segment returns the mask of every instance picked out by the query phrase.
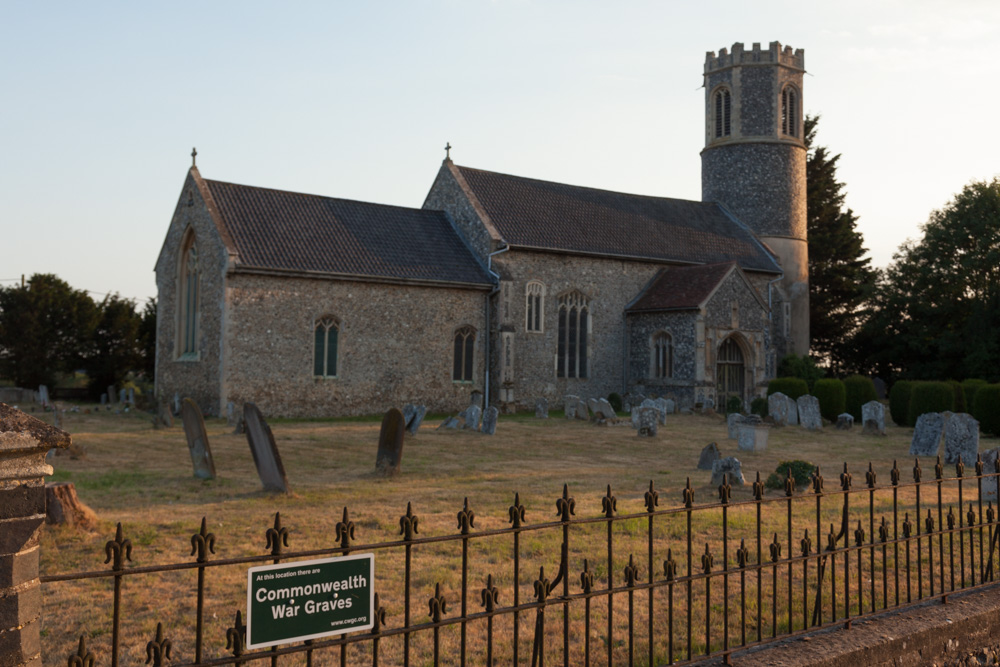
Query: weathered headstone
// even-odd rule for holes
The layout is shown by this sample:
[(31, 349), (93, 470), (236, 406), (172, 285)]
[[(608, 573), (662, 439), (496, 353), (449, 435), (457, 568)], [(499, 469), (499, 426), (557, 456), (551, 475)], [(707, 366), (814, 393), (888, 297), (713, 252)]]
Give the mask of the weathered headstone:
[(50, 400), (48, 387), (44, 384), (39, 386), (38, 394), (39, 394), (39, 402), (44, 406), (50, 405)]
[(809, 430), (822, 430), (822, 420), (818, 398), (811, 395), (802, 395), (796, 401), (799, 421), (802, 427)]
[(404, 423), (408, 426), (410, 422), (416, 414), (417, 409), (415, 405), (409, 403), (404, 405), (402, 409)]
[(376, 474), (388, 477), (395, 476), (400, 470), (405, 430), (405, 422), (402, 412), (397, 408), (390, 408), (385, 414), (381, 425), (376, 462)]
[(738, 426), (738, 447), (741, 451), (756, 452), (766, 451), (770, 427), (758, 420), (747, 418)]
[[(174, 416), (180, 415), (182, 407), (182, 402), (179, 393), (175, 393), (173, 401), (174, 405)], [(109, 400), (113, 399), (114, 393), (109, 394)], [(109, 387), (109, 391), (113, 388)]]
[(134, 407), (136, 403), (135, 400), (135, 391), (134, 387), (129, 387), (127, 394), (127, 400), (128, 404)]
[(414, 413), (407, 423), (406, 429), (411, 435), (415, 435), (418, 431), (426, 415), (427, 409), (425, 405), (418, 405), (415, 409)]
[(494, 406), (491, 406), (484, 411), (482, 423), (481, 432), (486, 435), (495, 435), (498, 417), (498, 408)]
[(482, 411), (478, 404), (471, 404), (465, 411), (465, 422), (463, 428), (467, 429), (478, 430)]
[(659, 414), (660, 424), (666, 425), (666, 417), (668, 412), (667, 407), (667, 401), (662, 398), (658, 398), (653, 400), (654, 406), (658, 410)]
[(127, 389), (123, 388), (119, 390), (118, 402), (121, 404), (127, 404), (127, 395), (128, 397)]
[(698, 470), (712, 470), (714, 462), (720, 458), (720, 453), (717, 444), (713, 442), (705, 446), (701, 452), (697, 466)]
[(642, 407), (638, 408), (639, 418), (638, 436), (642, 437), (653, 437), (657, 434), (659, 419), (659, 411), (653, 407)]
[(108, 396), (106, 393), (102, 393), (100, 397), (100, 405), (103, 405), (102, 406), (106, 405), (108, 400)]
[(601, 418), (607, 420), (613, 420), (617, 418), (617, 413), (606, 398), (602, 398), (597, 401), (595, 413)]
[(839, 430), (852, 430), (854, 423), (854, 419), (852, 415), (848, 413), (842, 413), (837, 416), (836, 428)]
[(171, 428), (173, 425), (173, 416), (166, 402), (159, 405), (158, 418), (161, 424), (166, 427)]
[(566, 419), (572, 419), (576, 417), (576, 408), (579, 403), (579, 397), (575, 395), (564, 395), (564, 411)]
[(997, 502), (998, 498), (998, 477), (996, 471), (996, 461), (999, 454), (1000, 456), (1000, 448), (987, 450), (982, 453), (983, 467), (983, 478), (982, 482), (983, 496), (983, 501)]
[(262, 414), (255, 404), (247, 402), (243, 407), (243, 418), (245, 423), (247, 440), (261, 481), (265, 491), (286, 493), (290, 492), (286, 475), (272, 432)]
[(443, 420), (441, 424), (436, 429), (454, 429), (458, 428), (460, 424), (460, 421), (457, 417), (451, 416)]
[(666, 414), (674, 414), (676, 411), (676, 404), (674, 400), (670, 399), (666, 399), (665, 404)]
[(232, 427), (236, 425), (236, 421), (235, 406), (233, 402), (229, 401), (226, 406), (227, 426)]
[(712, 486), (720, 486), (723, 482), (724, 476), (731, 486), (741, 486), (745, 485), (745, 480), (743, 476), (741, 463), (736, 457), (727, 457), (718, 459), (713, 463), (711, 483)]
[(548, 419), (548, 401), (544, 398), (540, 398), (536, 400), (535, 409), (535, 417), (542, 419)]
[(919, 416), (916, 423), (909, 452), (909, 456), (936, 456), (939, 452), (944, 426), (944, 419), (940, 413), (926, 413)]
[(743, 421), (743, 415), (736, 413), (730, 413), (727, 417), (728, 439), (738, 439), (738, 430), (739, 426)]
[[(117, 391), (114, 385), (110, 385), (107, 387), (108, 401), (110, 404), (114, 404), (118, 395)], [(175, 415), (180, 415), (181, 406), (179, 396), (176, 399), (177, 406), (175, 411)]]
[(885, 407), (881, 402), (872, 400), (862, 405), (863, 434), (867, 435), (871, 434), (876, 435), (885, 435)]
[(597, 398), (591, 398), (586, 400), (588, 410), (591, 420), (595, 420), (600, 418), (598, 411), (599, 403)]
[(473, 390), (470, 395), (470, 405), (474, 405), (482, 409), (483, 401), (483, 393), (477, 390)]
[(768, 396), (768, 413), (773, 419), (775, 424), (781, 426), (796, 425), (798, 421), (797, 403), (786, 395), (780, 392), (776, 392)]
[(631, 420), (631, 424), (633, 429), (638, 429), (640, 420), (639, 416), (639, 412), (641, 408), (638, 406), (633, 406), (630, 412)]
[(947, 422), (944, 432), (945, 450), (944, 459), (947, 464), (956, 464), (960, 458), (967, 467), (975, 466), (979, 449), (979, 422), (967, 413), (955, 413)]
[(194, 471), (194, 476), (201, 479), (213, 479), (217, 476), (201, 411), (193, 400), (189, 398), (184, 398), (181, 409), (181, 415)]
[(714, 398), (708, 397), (703, 400), (701, 410), (703, 414), (714, 410), (715, 406)]

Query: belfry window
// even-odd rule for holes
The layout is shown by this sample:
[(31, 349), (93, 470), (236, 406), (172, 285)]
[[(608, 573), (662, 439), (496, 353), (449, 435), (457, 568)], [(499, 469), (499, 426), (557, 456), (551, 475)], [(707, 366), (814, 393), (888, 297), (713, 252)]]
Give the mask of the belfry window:
[(526, 287), (526, 331), (531, 332), (542, 332), (544, 323), (544, 308), (545, 286), (538, 282), (529, 282)]
[(475, 332), (472, 327), (467, 326), (459, 329), (455, 332), (454, 341), (453, 376), (453, 382), (472, 382), (473, 378), (474, 358)]
[(782, 133), (789, 136), (798, 136), (798, 109), (799, 105), (796, 91), (793, 87), (787, 86), (782, 90), (781, 107), (781, 113)]
[(314, 377), (338, 377), (339, 323), (336, 318), (328, 315), (315, 320), (314, 331)]
[(654, 362), (654, 378), (668, 378), (672, 377), (672, 338), (668, 333), (660, 332), (654, 338), (653, 350)]
[(718, 138), (731, 135), (731, 96), (729, 90), (724, 88), (716, 91), (714, 98), (715, 138)]
[(588, 378), (588, 339), (590, 326), (588, 300), (578, 292), (572, 292), (559, 298), (558, 331), (556, 374), (558, 378)]
[(197, 359), (198, 349), (198, 320), (200, 289), (200, 275), (199, 258), (193, 230), (189, 230), (182, 248), (177, 294), (178, 314), (178, 325), (177, 348), (179, 358)]

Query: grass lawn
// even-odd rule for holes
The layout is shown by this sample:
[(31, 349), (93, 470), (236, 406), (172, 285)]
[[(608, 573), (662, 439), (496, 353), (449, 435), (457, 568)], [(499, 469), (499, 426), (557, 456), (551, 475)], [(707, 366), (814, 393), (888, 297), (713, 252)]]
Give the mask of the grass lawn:
[[(355, 544), (399, 540), (399, 519), (410, 501), (419, 519), (419, 537), (458, 533), (456, 517), (466, 498), (475, 514), (474, 531), (506, 528), (515, 491), (526, 508), (527, 524), (553, 521), (564, 482), (576, 501), (576, 517), (602, 517), (602, 498), (610, 484), (620, 514), (643, 512), (650, 479), (658, 490), (661, 509), (681, 506), (683, 486), (690, 477), (696, 504), (718, 503), (717, 490), (709, 485), (710, 472), (696, 470), (699, 451), (710, 441), (741, 460), (748, 485), (733, 488), (732, 501), (752, 499), (750, 485), (757, 471), (764, 480), (782, 460), (804, 459), (821, 467), (828, 491), (837, 491), (844, 461), (849, 464), (855, 489), (863, 487), (869, 460), (876, 468), (880, 488), (888, 485), (893, 460), (898, 459), (904, 483), (912, 479), (913, 460), (907, 455), (913, 429), (890, 427), (886, 437), (862, 436), (860, 430), (809, 432), (797, 427), (772, 429), (765, 453), (738, 452), (721, 416), (671, 416), (655, 438), (639, 438), (627, 421), (606, 427), (558, 418), (540, 421), (529, 415), (501, 416), (495, 437), (457, 430), (434, 430), (440, 420), (428, 418), (416, 437), (406, 437), (401, 476), (387, 481), (373, 476), (379, 422), (373, 421), (276, 421), (271, 424), (293, 493), (287, 496), (262, 493), (245, 436), (234, 435), (223, 419), (206, 421), (218, 478), (210, 482), (194, 479), (182, 427), (153, 431), (148, 414), (64, 413), (63, 426), (86, 451), (85, 458), (55, 457), (53, 480), (74, 482), (80, 499), (96, 511), (102, 525), (96, 534), (46, 526), (41, 538), (43, 575), (104, 569), (104, 545), (120, 521), (133, 546), (132, 566), (191, 561), (191, 538), (204, 516), (217, 541), (215, 559), (266, 554), (265, 533), (278, 511), (289, 530), (289, 551), (334, 547), (334, 529), (346, 506), (356, 526)], [(195, 572), (187, 571), (124, 578), (121, 664), (141, 664), (159, 621), (174, 642), (174, 662), (192, 660)], [(46, 664), (64, 664), (82, 633), (104, 665), (110, 651), (110, 578), (44, 584), (43, 653)], [(439, 582), (451, 615), (461, 608), (460, 542), (414, 548), (412, 623), (427, 621), (427, 601)], [(225, 630), (245, 603), (246, 565), (209, 569), (206, 602), (205, 658), (225, 656)], [(473, 540), (470, 547), (469, 612), (479, 611), (479, 591), (489, 573), (500, 590), (499, 606), (512, 605), (511, 536)], [(579, 592), (579, 574), (587, 557), (598, 589), (607, 585), (606, 524), (596, 523), (573, 528), (569, 568), (572, 593)], [(559, 531), (536, 531), (521, 536), (520, 602), (532, 601), (532, 584), (541, 565), (551, 578), (559, 567)], [(376, 555), (376, 587), (387, 610), (387, 628), (402, 626), (402, 551), (394, 548)], [(630, 553), (638, 558), (641, 582), (649, 580), (645, 518), (614, 523), (614, 577), (618, 586)], [(615, 596), (614, 635), (607, 639), (606, 601), (594, 599), (591, 641), (593, 656), (624, 652), (626, 596)], [(658, 517), (654, 533), (657, 581), (669, 547), (679, 562), (678, 577), (686, 574), (683, 515)], [(696, 513), (693, 531), (695, 571), (707, 543), (713, 551), (717, 570), (723, 567), (719, 511)], [(754, 506), (733, 507), (729, 513), (729, 563), (742, 536), (756, 559)], [(815, 501), (804, 496), (794, 507), (795, 544), (808, 527), (815, 543)], [(512, 620), (507, 615), (496, 619), (496, 658), (510, 664)], [(785, 503), (767, 505), (764, 532), (785, 540)], [(469, 624), (470, 665), (483, 663), (485, 622)], [(554, 609), (547, 629), (550, 662), (561, 649), (561, 610)], [(520, 660), (530, 659), (534, 613), (521, 615)], [(457, 659), (458, 628), (450, 627), (441, 631), (444, 663)], [(400, 664), (401, 639), (383, 641), (383, 664)], [(583, 644), (582, 605), (571, 608), (573, 645)], [(429, 664), (424, 652), (431, 633), (414, 636), (415, 664)], [(825, 502), (822, 523), (840, 522), (840, 499)], [(891, 512), (892, 492), (884, 489), (875, 494), (875, 513)], [(351, 649), (349, 664), (370, 659), (370, 645)], [(717, 617), (725, 604), (713, 581), (711, 607)], [(335, 664), (340, 655), (330, 652), (315, 656), (315, 664)], [(900, 522), (906, 502), (912, 504), (912, 490), (900, 490)], [(933, 459), (921, 460), (925, 479), (933, 477)], [(983, 438), (981, 451), (998, 445), (997, 439)], [(637, 615), (637, 628), (645, 628), (644, 610)], [(731, 634), (739, 635), (737, 618), (730, 620)], [(955, 490), (946, 485), (945, 501), (953, 499)], [(704, 625), (702, 608), (692, 623)], [(665, 659), (665, 649), (657, 642), (658, 659)], [(694, 653), (705, 648), (697, 636)], [(50, 423), (53, 415), (34, 414)], [(965, 500), (976, 495), (968, 485)], [(298, 655), (281, 662), (297, 664)], [(658, 611), (657, 628), (666, 613)]]

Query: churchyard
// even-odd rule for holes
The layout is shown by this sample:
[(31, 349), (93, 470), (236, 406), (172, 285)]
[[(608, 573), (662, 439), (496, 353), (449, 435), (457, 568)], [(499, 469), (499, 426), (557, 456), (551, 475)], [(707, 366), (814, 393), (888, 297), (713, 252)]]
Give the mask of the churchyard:
[[(117, 521), (132, 544), (130, 567), (192, 561), (192, 538), (203, 518), (216, 540), (212, 560), (269, 554), (265, 532), (274, 526), (276, 511), (289, 532), (286, 552), (333, 548), (345, 506), (355, 527), (353, 546), (399, 540), (408, 502), (419, 519), (418, 537), (458, 534), (465, 499), (474, 515), (471, 533), (506, 529), (517, 492), (526, 525), (558, 520), (556, 501), (567, 484), (577, 518), (604, 517), (603, 497), (614, 495), (616, 515), (643, 513), (651, 480), (663, 509), (681, 507), (689, 478), (695, 505), (718, 504), (719, 490), (710, 484), (711, 472), (697, 469), (700, 452), (710, 442), (717, 443), (722, 456), (738, 456), (748, 485), (733, 487), (728, 515), (728, 557), (732, 568), (741, 537), (753, 552), (756, 507), (751, 486), (757, 472), (765, 480), (781, 461), (799, 459), (821, 466), (827, 493), (839, 491), (844, 462), (853, 476), (853, 488), (864, 488), (869, 461), (878, 475), (871, 502), (877, 517), (893, 512), (890, 470), (897, 460), (903, 485), (912, 480), (913, 459), (909, 454), (913, 429), (888, 425), (886, 436), (863, 435), (860, 425), (845, 431), (828, 424), (819, 432), (795, 426), (770, 429), (764, 451), (739, 451), (720, 415), (669, 415), (655, 437), (638, 437), (628, 418), (603, 427), (551, 411), (549, 420), (526, 414), (501, 416), (495, 435), (436, 427), (446, 415), (427, 415), (417, 435), (406, 434), (398, 476), (376, 476), (375, 459), (381, 418), (317, 421), (268, 420), (287, 478), (290, 494), (264, 492), (246, 439), (222, 418), (205, 420), (217, 477), (211, 480), (196, 479), (179, 417), (172, 428), (153, 429), (147, 413), (62, 413), (62, 425), (84, 453), (76, 458), (65, 453), (51, 459), (54, 481), (73, 482), (81, 501), (95, 510), (100, 524), (94, 532), (47, 526), (41, 534), (42, 576), (105, 569), (105, 543), (113, 538)], [(172, 640), (175, 662), (192, 660), (195, 569), (122, 578), (121, 664), (140, 664), (160, 622)], [(46, 664), (63, 664), (83, 634), (96, 655), (110, 654), (112, 579), (44, 583), (43, 650)], [(412, 624), (428, 621), (428, 600), (439, 583), (450, 616), (460, 613), (461, 543), (422, 544), (413, 549)], [(206, 585), (204, 658), (228, 656), (225, 639), (236, 610), (246, 607), (246, 564), (211, 568)], [(490, 574), (499, 592), (498, 607), (512, 604), (511, 542), (509, 536), (470, 542), (469, 614), (480, 611), (480, 590)], [(570, 592), (578, 592), (584, 558), (599, 590), (607, 584), (606, 522), (573, 526), (569, 570)], [(552, 579), (559, 565), (559, 531), (525, 532), (521, 537), (520, 602), (532, 601), (532, 586), (541, 565)], [(648, 581), (646, 517), (634, 517), (613, 523), (614, 576), (619, 586), (631, 553), (638, 559), (640, 581)], [(376, 589), (386, 610), (385, 628), (402, 626), (402, 549), (376, 552)], [(663, 578), (662, 563), (671, 549), (681, 577), (685, 574), (686, 530), (682, 514), (658, 517), (654, 531), (655, 579)], [(723, 568), (721, 513), (695, 513), (692, 531), (695, 569), (708, 545), (717, 568)], [(797, 490), (793, 515), (795, 544), (807, 528), (818, 543), (812, 490)], [(595, 597), (589, 634), (594, 662), (607, 651), (606, 600)], [(785, 541), (786, 503), (763, 504), (764, 560), (772, 532)], [(611, 650), (621, 658), (627, 653), (626, 595), (616, 595)], [(510, 662), (512, 635), (510, 616), (495, 620), (494, 657)], [(694, 654), (704, 651), (704, 591), (697, 589), (692, 614)], [(470, 664), (484, 663), (485, 620), (468, 623)], [(454, 664), (458, 649), (458, 627), (441, 629), (442, 663)], [(561, 646), (561, 609), (552, 608), (546, 634), (553, 659)], [(582, 606), (571, 607), (570, 635), (576, 652), (586, 635)], [(402, 639), (398, 635), (381, 641), (382, 664), (400, 664)], [(521, 614), (520, 657), (530, 656), (535, 613)], [(822, 506), (822, 529), (840, 521), (840, 497), (835, 495)], [(429, 665), (430, 630), (412, 635), (411, 650)], [(683, 590), (677, 588), (676, 646), (684, 647)], [(348, 664), (371, 661), (371, 643), (350, 646)], [(635, 626), (645, 646), (645, 592), (638, 593)], [(710, 608), (718, 620), (725, 605), (720, 585), (713, 584)], [(914, 502), (912, 487), (898, 490), (899, 516)], [(340, 653), (335, 649), (316, 653), (314, 664), (336, 664)], [(661, 638), (666, 622), (661, 588), (655, 625)], [(921, 458), (924, 479), (934, 478), (934, 458)], [(776, 616), (779, 634), (788, 628), (785, 608)], [(1000, 440), (983, 437), (980, 451), (998, 447)], [(732, 613), (730, 635), (738, 639), (740, 618)], [(953, 483), (943, 489), (946, 504), (957, 497)], [(974, 480), (965, 490), (965, 502), (975, 497)], [(300, 664), (301, 654), (282, 659), (282, 664)], [(793, 630), (803, 626), (802, 612), (795, 612)], [(785, 498), (783, 490), (768, 490), (765, 497)], [(756, 600), (749, 599), (746, 613), (756, 614)], [(657, 660), (665, 660), (665, 647), (656, 645)], [(787, 593), (782, 569), (778, 597)], [(793, 590), (800, 590), (800, 571), (796, 568)], [(53, 413), (34, 413), (52, 424)], [(711, 642), (714, 650), (721, 635), (718, 628)], [(762, 636), (772, 630), (767, 616)]]

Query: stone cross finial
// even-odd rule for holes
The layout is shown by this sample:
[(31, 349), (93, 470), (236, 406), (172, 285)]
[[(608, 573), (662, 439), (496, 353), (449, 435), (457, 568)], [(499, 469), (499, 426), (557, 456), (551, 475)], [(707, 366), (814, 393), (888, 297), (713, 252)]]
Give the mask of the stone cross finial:
[(451, 148), (450, 142), (448, 142), (445, 147), (446, 153), (446, 160), (450, 160), (450, 151), (452, 147)]
[(193, 148), (192, 151), (191, 155), (192, 159), (192, 167), (196, 167), (196, 159), (197, 153), (196, 148)]

